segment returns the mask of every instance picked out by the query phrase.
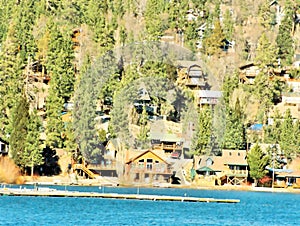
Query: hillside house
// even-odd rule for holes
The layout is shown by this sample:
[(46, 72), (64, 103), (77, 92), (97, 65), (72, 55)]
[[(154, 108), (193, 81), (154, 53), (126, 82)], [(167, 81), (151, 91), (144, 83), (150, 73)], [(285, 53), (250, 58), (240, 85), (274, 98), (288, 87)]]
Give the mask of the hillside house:
[(162, 158), (158, 152), (148, 150), (138, 154), (126, 162), (125, 171), (125, 175), (126, 181), (130, 183), (135, 182), (143, 183), (164, 182), (168, 182), (172, 174), (169, 163)]
[(149, 136), (153, 150), (160, 150), (169, 157), (178, 155), (176, 156), (180, 157), (182, 155), (183, 145), (183, 141), (181, 127), (179, 124), (172, 122), (168, 122), (163, 120), (159, 120), (154, 123), (151, 124), (150, 131), (150, 136)]
[(186, 66), (179, 66), (178, 71), (178, 76), (177, 83), (184, 85), (189, 88), (193, 90), (195, 89), (199, 89), (205, 87), (206, 83), (205, 79), (205, 75), (200, 65), (196, 64), (192, 64), (194, 65)]
[(250, 63), (239, 67), (239, 80), (241, 83), (250, 84), (254, 84), (255, 78), (258, 74), (259, 74), (260, 70), (258, 66), (254, 65), (254, 63)]
[(283, 92), (282, 95), (282, 103), (285, 105), (292, 105), (296, 106), (296, 105), (300, 106), (300, 93), (288, 92)]
[(219, 100), (222, 96), (222, 92), (221, 91), (203, 90), (198, 90), (196, 91), (195, 92), (195, 99), (198, 107), (199, 106), (201, 108), (204, 106), (212, 106), (212, 107), (217, 104)]
[(222, 156), (194, 156), (194, 168), (198, 175), (198, 180), (196, 180), (198, 184), (214, 186), (212, 185), (225, 185), (223, 184), (239, 185), (243, 184), (247, 182), (248, 172), (248, 164), (246, 158), (246, 150), (222, 150)]

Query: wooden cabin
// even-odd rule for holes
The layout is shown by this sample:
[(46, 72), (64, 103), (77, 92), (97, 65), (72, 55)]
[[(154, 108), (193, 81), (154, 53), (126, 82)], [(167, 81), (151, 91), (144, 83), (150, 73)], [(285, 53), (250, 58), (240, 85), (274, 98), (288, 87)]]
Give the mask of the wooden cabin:
[(246, 150), (222, 150), (222, 156), (194, 156), (194, 168), (198, 175), (197, 184), (213, 186), (216, 185), (225, 185), (223, 184), (239, 185), (243, 184), (247, 182), (248, 172), (248, 164), (246, 160)]
[(178, 69), (178, 76), (177, 83), (185, 86), (193, 90), (197, 90), (201, 88), (205, 87), (206, 83), (204, 76), (205, 77), (204, 73), (201, 67), (197, 64), (192, 64), (194, 65), (186, 66), (179, 66)]
[(125, 171), (125, 176), (128, 183), (136, 182), (143, 183), (164, 182), (168, 182), (172, 174), (171, 172), (170, 165), (155, 151), (148, 150), (138, 154), (126, 162)]

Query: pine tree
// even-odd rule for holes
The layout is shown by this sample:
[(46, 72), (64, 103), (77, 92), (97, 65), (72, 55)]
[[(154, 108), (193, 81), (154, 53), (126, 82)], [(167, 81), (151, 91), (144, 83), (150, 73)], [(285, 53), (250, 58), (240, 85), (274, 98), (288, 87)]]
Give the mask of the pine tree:
[(261, 148), (258, 144), (255, 144), (248, 153), (247, 155), (247, 159), (250, 171), (250, 177), (254, 179), (256, 184), (258, 180), (264, 177), (267, 173), (266, 167), (269, 163), (269, 159), (270, 160), (268, 155), (264, 154)]
[(18, 101), (14, 107), (12, 111), (11, 122), (12, 129), (11, 132), (9, 139), (10, 148), (9, 150), (9, 154), (16, 164), (20, 166), (25, 166), (23, 160), (23, 154), (26, 148), (27, 130), (29, 114), (29, 105), (25, 97), (22, 96)]
[(8, 29), (10, 22), (11, 17), (13, 8), (13, 1), (5, 0), (1, 0), (0, 3), (0, 41), (1, 45), (2, 43), (6, 38), (6, 34), (7, 36)]
[(147, 32), (147, 36), (145, 37), (149, 40), (154, 41), (160, 40), (159, 39), (162, 35), (164, 30), (167, 26), (166, 25), (167, 21), (164, 21), (164, 19), (162, 16), (164, 5), (164, 1), (160, 0), (148, 0), (146, 5), (145, 16), (145, 27)]
[(262, 69), (264, 69), (267, 67), (273, 67), (276, 65), (277, 61), (276, 57), (277, 55), (277, 50), (274, 45), (270, 42), (265, 33), (263, 33), (260, 38), (258, 42), (258, 45), (256, 50), (255, 63), (257, 65)]
[(40, 139), (41, 131), (42, 124), (37, 114), (36, 110), (30, 114), (27, 129), (26, 143), (24, 153), (23, 159), (23, 163), (25, 167), (27, 166), (31, 167), (31, 176), (33, 176), (35, 166), (39, 166), (43, 164), (44, 163), (42, 154), (43, 150), (42, 147), (42, 143)]
[(50, 82), (49, 94), (47, 98), (46, 106), (47, 120), (46, 133), (47, 137), (46, 144), (51, 148), (61, 148), (63, 145), (63, 140), (62, 135), (64, 132), (64, 125), (62, 121), (61, 114), (63, 110), (63, 104), (67, 102), (73, 94), (74, 88), (75, 77), (73, 61), (74, 59), (74, 54), (72, 49), (72, 45), (70, 36), (62, 33), (54, 22), (50, 21), (49, 29), (50, 35), (46, 66), (47, 68), (47, 72), (51, 79)]
[(47, 116), (46, 123), (47, 121), (46, 128), (46, 145), (51, 148), (62, 148), (63, 146), (63, 139), (62, 135), (64, 132), (64, 125), (62, 119), (62, 114), (64, 101), (63, 100), (59, 95), (57, 91), (58, 91), (58, 84), (55, 83), (54, 79), (50, 81), (50, 86), (49, 93), (46, 100), (46, 118)]
[[(80, 72), (80, 80), (76, 89), (74, 100), (73, 123), (74, 137), (78, 146), (80, 152), (86, 161), (96, 161), (98, 156), (101, 152), (101, 143), (97, 134), (95, 118), (96, 118), (96, 110), (97, 98), (99, 94), (99, 90), (98, 83), (99, 76), (98, 72), (88, 68), (85, 65)], [(89, 62), (88, 58), (84, 65)]]
[(265, 143), (274, 144), (279, 144), (280, 139), (281, 129), (280, 131), (282, 120), (281, 116), (278, 111), (279, 110), (276, 110), (273, 117), (273, 123), (270, 125), (266, 125), (264, 128), (264, 141)]
[(207, 108), (200, 110), (198, 122), (196, 127), (196, 131), (193, 138), (192, 142), (192, 146), (191, 149), (194, 150), (194, 153), (199, 155), (207, 153), (208, 150), (207, 150), (211, 140), (212, 132), (212, 113), (211, 109)]
[(285, 11), (285, 16), (281, 23), (279, 27), (279, 31), (277, 36), (276, 41), (278, 48), (278, 58), (280, 59), (281, 65), (282, 66), (287, 66), (291, 64), (292, 62), (293, 57), (294, 53), (294, 43), (292, 35), (293, 27), (293, 8), (290, 1), (289, 0), (286, 2)]
[(282, 124), (281, 122), (280, 131), (280, 142), (279, 142), (281, 149), (288, 158), (291, 158), (297, 151), (297, 147), (295, 141), (295, 134), (291, 132), (294, 130), (294, 125), (293, 120), (290, 109), (287, 109), (287, 110), (285, 113)]
[(230, 41), (232, 41), (234, 32), (234, 23), (231, 13), (229, 9), (228, 8), (225, 12), (224, 19), (223, 23), (224, 25), (223, 31), (226, 39)]
[(241, 111), (240, 110), (240, 105), (238, 99), (234, 108), (230, 108), (226, 109), (226, 129), (225, 127), (223, 142), (222, 147), (228, 149), (235, 149), (240, 150), (245, 149), (246, 143), (246, 137), (245, 130), (243, 122), (243, 116)]
[(16, 106), (22, 95), (23, 88), (24, 84), (24, 79), (22, 75), (22, 65), (23, 65), (18, 46), (18, 41), (16, 38), (16, 28), (14, 23), (12, 23), (9, 28), (7, 36), (5, 41), (3, 47), (2, 51), (0, 51), (0, 88), (0, 120), (1, 134), (4, 139), (10, 134), (11, 128), (10, 121), (11, 113), (11, 109)]
[(60, 97), (66, 102), (69, 100), (73, 93), (74, 89), (75, 76), (74, 67), (74, 52), (72, 47), (73, 45), (71, 41), (71, 36), (69, 32), (63, 33), (59, 29), (57, 25), (50, 21), (49, 29), (48, 27), (50, 33), (46, 64), (47, 70), (48, 75), (51, 77), (51, 81), (57, 89), (58, 95)]
[(214, 28), (209, 36), (205, 37), (203, 41), (203, 45), (205, 54), (209, 55), (209, 56), (213, 55), (217, 55), (221, 53), (224, 43), (225, 36), (222, 30), (219, 20), (217, 20), (214, 24)]
[(138, 136), (137, 134), (136, 142), (137, 140), (137, 145), (144, 149), (145, 148), (147, 148), (149, 146), (148, 141), (148, 135), (150, 130), (148, 124), (148, 114), (146, 110), (146, 106), (144, 104), (142, 114), (140, 115), (139, 122), (140, 130)]
[(263, 2), (259, 7), (259, 11), (258, 13), (260, 24), (267, 30), (271, 28), (271, 25), (274, 25), (275, 21), (274, 20), (275, 14), (271, 12), (270, 7), (270, 3), (268, 2)]

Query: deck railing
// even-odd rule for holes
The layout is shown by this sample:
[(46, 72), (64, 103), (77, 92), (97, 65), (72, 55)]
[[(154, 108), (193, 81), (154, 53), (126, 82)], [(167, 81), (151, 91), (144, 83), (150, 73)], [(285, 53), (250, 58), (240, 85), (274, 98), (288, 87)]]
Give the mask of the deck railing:
[(147, 173), (171, 173), (171, 171), (168, 165), (159, 163), (154, 164), (150, 165), (146, 165), (142, 164), (132, 163), (130, 166), (132, 172), (136, 172), (136, 173), (140, 172)]
[(168, 150), (172, 151), (181, 150), (182, 150), (183, 146), (182, 148), (182, 145), (170, 144), (172, 145), (165, 144), (161, 143), (163, 144), (154, 144), (151, 146), (155, 149)]
[(229, 170), (225, 173), (228, 175), (230, 175), (239, 176), (237, 175), (242, 176), (247, 176), (248, 174), (248, 170)]

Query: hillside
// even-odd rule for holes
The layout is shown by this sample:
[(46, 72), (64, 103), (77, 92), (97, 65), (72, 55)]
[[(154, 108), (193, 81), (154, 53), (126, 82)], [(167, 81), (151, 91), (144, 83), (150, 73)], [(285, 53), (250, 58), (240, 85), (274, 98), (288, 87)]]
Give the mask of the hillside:
[[(280, 143), (286, 154), (292, 158), (298, 153), (299, 119), (299, 38), (299, 2), (290, 0), (267, 1), (217, 0), (208, 1), (198, 0), (171, 1), (159, 0), (116, 0), (110, 1), (84, 0), (76, 1), (38, 0), (4, 1), (0, 3), (0, 137), (4, 145), (10, 145), (9, 155), (24, 172), (35, 166), (36, 171), (49, 166), (46, 156), (49, 150), (63, 149), (68, 152), (74, 161), (82, 161), (82, 157), (90, 161), (103, 161), (105, 144), (114, 139), (120, 139), (125, 148), (141, 149), (150, 147), (151, 121), (165, 120), (177, 123), (185, 137), (189, 151), (199, 154), (215, 148), (245, 149), (248, 144), (256, 141), (268, 143)], [(245, 133), (252, 124), (263, 124), (264, 130), (249, 138)], [(216, 121), (207, 109), (214, 109)], [(275, 136), (279, 128), (282, 135)]]

